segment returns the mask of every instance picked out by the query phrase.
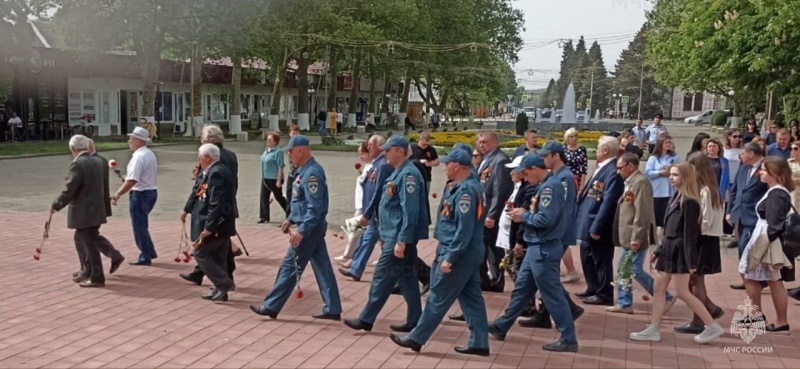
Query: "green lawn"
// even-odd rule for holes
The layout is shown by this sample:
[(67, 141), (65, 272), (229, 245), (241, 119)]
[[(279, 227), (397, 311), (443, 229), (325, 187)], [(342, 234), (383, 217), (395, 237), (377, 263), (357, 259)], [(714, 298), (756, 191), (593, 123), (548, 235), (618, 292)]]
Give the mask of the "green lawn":
[[(54, 141), (38, 142), (10, 143), (5, 143), (0, 146), (0, 156), (17, 156), (37, 154), (66, 154), (70, 153), (67, 141)], [(96, 142), (96, 149), (99, 151), (119, 149), (124, 149), (128, 147), (127, 142)]]

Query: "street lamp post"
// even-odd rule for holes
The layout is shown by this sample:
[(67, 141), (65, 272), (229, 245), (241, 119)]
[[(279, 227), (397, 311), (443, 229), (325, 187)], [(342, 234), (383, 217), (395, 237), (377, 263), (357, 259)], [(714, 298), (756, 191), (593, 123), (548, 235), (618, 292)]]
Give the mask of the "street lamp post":
[(620, 99), (622, 95), (617, 93), (612, 94), (612, 95), (615, 101), (615, 119), (618, 119), (619, 117), (619, 109)]

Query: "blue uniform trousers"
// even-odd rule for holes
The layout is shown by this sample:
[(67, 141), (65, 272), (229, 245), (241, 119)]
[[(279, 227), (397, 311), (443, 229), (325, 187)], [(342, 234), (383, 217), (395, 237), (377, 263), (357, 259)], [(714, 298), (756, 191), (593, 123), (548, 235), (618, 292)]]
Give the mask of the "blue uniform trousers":
[(458, 300), (465, 317), (467, 325), (470, 330), (470, 338), (467, 347), (476, 348), (489, 348), (488, 335), (488, 324), (485, 304), (480, 287), (481, 280), (479, 268), (482, 258), (475, 259), (475, 263), (454, 265), (450, 273), (444, 274), (440, 268), (440, 262), (437, 257), (432, 267), (431, 287), (424, 311), (416, 326), (409, 335), (408, 338), (417, 343), (424, 345), (430, 338), (453, 303)]
[(362, 276), (371, 255), (379, 239), (378, 222), (373, 218), (368, 224), (358, 243), (357, 247), (352, 259), (350, 270), (351, 274), (359, 278)]
[(510, 303), (503, 315), (494, 322), (495, 326), (503, 332), (507, 332), (538, 290), (541, 294), (543, 302), (554, 320), (561, 335), (561, 340), (570, 343), (577, 342), (573, 319), (568, 303), (564, 294), (564, 288), (560, 281), (560, 262), (564, 249), (562, 244), (558, 241), (544, 245), (530, 244), (528, 248), (516, 280)]
[(330, 262), (326, 244), (324, 238), (326, 227), (323, 225), (314, 230), (308, 237), (304, 237), (299, 246), (295, 248), (293, 253), (290, 247), (280, 267), (273, 289), (266, 297), (263, 303), (265, 308), (275, 312), (280, 312), (292, 293), (296, 285), (296, 278), (293, 255), (297, 255), (297, 262), (302, 274), (310, 260), (324, 304), (323, 313), (330, 314), (341, 314), (342, 310), (338, 288), (333, 270)]
[(377, 316), (385, 304), (395, 286), (399, 286), (407, 305), (407, 322), (411, 327), (416, 325), (422, 313), (421, 300), (416, 264), (417, 254), (417, 243), (406, 244), (403, 259), (397, 258), (394, 254), (395, 243), (386, 242), (383, 246), (381, 255), (375, 270), (370, 289), (368, 302), (358, 319), (365, 323), (374, 324)]

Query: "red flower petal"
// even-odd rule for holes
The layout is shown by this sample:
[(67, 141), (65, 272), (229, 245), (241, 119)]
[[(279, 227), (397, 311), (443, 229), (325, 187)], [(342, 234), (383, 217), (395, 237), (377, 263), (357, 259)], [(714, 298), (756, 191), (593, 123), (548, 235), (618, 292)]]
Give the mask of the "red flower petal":
[(643, 295), (642, 298), (645, 301), (649, 301), (650, 299), (651, 298), (647, 295)]
[(303, 291), (298, 291), (295, 296), (298, 299), (302, 299), (304, 296)]

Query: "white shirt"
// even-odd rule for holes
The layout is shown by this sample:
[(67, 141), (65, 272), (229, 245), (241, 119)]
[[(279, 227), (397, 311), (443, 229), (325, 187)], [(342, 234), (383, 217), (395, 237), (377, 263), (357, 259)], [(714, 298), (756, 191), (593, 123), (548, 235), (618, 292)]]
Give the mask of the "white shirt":
[(13, 117), (9, 119), (8, 124), (11, 126), (21, 126), (22, 124), (22, 119), (17, 116), (18, 117)]
[(363, 190), (362, 184), (366, 181), (368, 173), (372, 166), (372, 163), (367, 163), (362, 166), (362, 171), (357, 178), (357, 182), (355, 188), (355, 208), (358, 212), (362, 210)]
[(612, 162), (613, 159), (616, 159), (613, 157), (611, 157), (597, 164), (596, 168), (592, 175), (592, 177), (585, 183), (590, 183), (591, 181), (602, 168)]
[(158, 188), (156, 187), (157, 165), (157, 161), (153, 152), (145, 146), (142, 146), (133, 153), (131, 160), (127, 166), (126, 180), (134, 180), (136, 183), (131, 190), (136, 191), (154, 190)]

